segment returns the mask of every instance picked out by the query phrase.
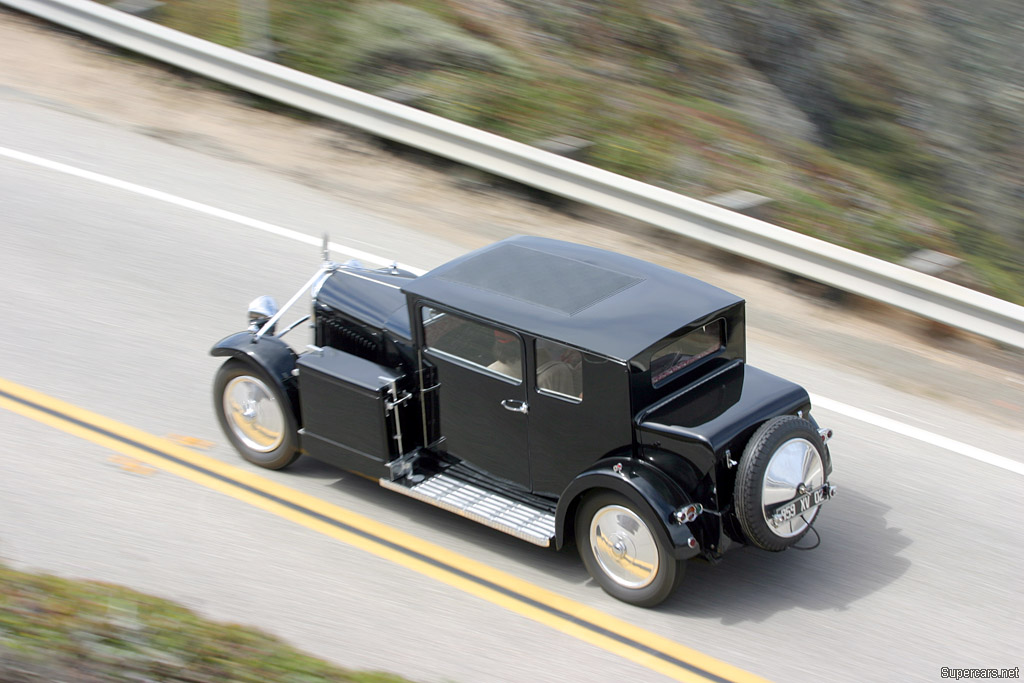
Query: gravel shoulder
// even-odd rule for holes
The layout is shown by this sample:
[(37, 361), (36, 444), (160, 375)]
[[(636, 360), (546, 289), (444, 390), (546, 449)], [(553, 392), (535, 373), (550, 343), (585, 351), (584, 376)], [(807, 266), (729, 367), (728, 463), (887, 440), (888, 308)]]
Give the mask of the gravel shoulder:
[(999, 422), (1019, 425), (1024, 418), (1024, 362), (1021, 356), (863, 300), (838, 303), (829, 292), (810, 283), (796, 283), (770, 269), (737, 260), (653, 228), (582, 207), (550, 207), (533, 200), (521, 189), (492, 187), (474, 172), (391, 152), (369, 137), (329, 123), (305, 121), (261, 106), (250, 97), (136, 59), (7, 10), (0, 10), (0, 107), (5, 98), (25, 98), (74, 114), (111, 123), (178, 145), (278, 173), (388, 219), (472, 249), (513, 234), (537, 234), (591, 244), (647, 259), (706, 280), (747, 298), (750, 343), (784, 349), (794, 356), (812, 357), (826, 366), (875, 379), (895, 388), (940, 400)]

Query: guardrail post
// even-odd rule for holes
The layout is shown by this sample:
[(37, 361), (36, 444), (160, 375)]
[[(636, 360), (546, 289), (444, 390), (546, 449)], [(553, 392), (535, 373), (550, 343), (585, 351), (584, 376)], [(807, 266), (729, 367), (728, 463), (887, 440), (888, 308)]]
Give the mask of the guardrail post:
[(267, 0), (238, 0), (239, 24), (243, 51), (253, 56), (273, 61), (276, 56), (276, 48), (270, 37), (269, 26), (269, 11), (267, 5)]
[(121, 0), (111, 4), (111, 7), (120, 11), (146, 19), (152, 19), (159, 9), (165, 4), (157, 0)]
[(768, 220), (771, 206), (774, 200), (752, 192), (741, 190), (735, 190), (704, 199), (709, 203), (761, 220)]

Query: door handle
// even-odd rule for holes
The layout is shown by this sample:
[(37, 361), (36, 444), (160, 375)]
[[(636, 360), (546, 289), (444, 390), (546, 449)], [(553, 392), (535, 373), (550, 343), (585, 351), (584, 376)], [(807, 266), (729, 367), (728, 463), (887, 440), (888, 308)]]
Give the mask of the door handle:
[(528, 405), (525, 401), (506, 399), (501, 401), (501, 405), (507, 410), (518, 413), (527, 414), (528, 412)]

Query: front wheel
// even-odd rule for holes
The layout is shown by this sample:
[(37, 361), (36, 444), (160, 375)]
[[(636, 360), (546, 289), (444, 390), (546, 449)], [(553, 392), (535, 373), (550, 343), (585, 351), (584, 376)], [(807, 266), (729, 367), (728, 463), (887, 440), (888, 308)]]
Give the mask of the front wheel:
[(221, 427), (234, 446), (247, 461), (268, 469), (282, 469), (298, 458), (296, 418), (287, 399), (265, 373), (253, 365), (233, 359), (226, 362), (218, 371), (214, 384), (214, 404)]
[(673, 591), (683, 576), (684, 567), (659, 540), (654, 530), (654, 522), (623, 496), (609, 492), (603, 492), (589, 497), (581, 504), (576, 519), (576, 537), (579, 553), (589, 573), (607, 593), (622, 601), (643, 607), (649, 607), (662, 603)]

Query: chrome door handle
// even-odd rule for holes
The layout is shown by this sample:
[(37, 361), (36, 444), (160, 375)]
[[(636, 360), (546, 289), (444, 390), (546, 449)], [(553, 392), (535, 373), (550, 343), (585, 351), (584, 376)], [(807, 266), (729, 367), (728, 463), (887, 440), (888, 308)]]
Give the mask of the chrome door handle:
[(525, 401), (506, 399), (501, 401), (501, 406), (510, 411), (519, 413), (528, 414), (528, 405)]

